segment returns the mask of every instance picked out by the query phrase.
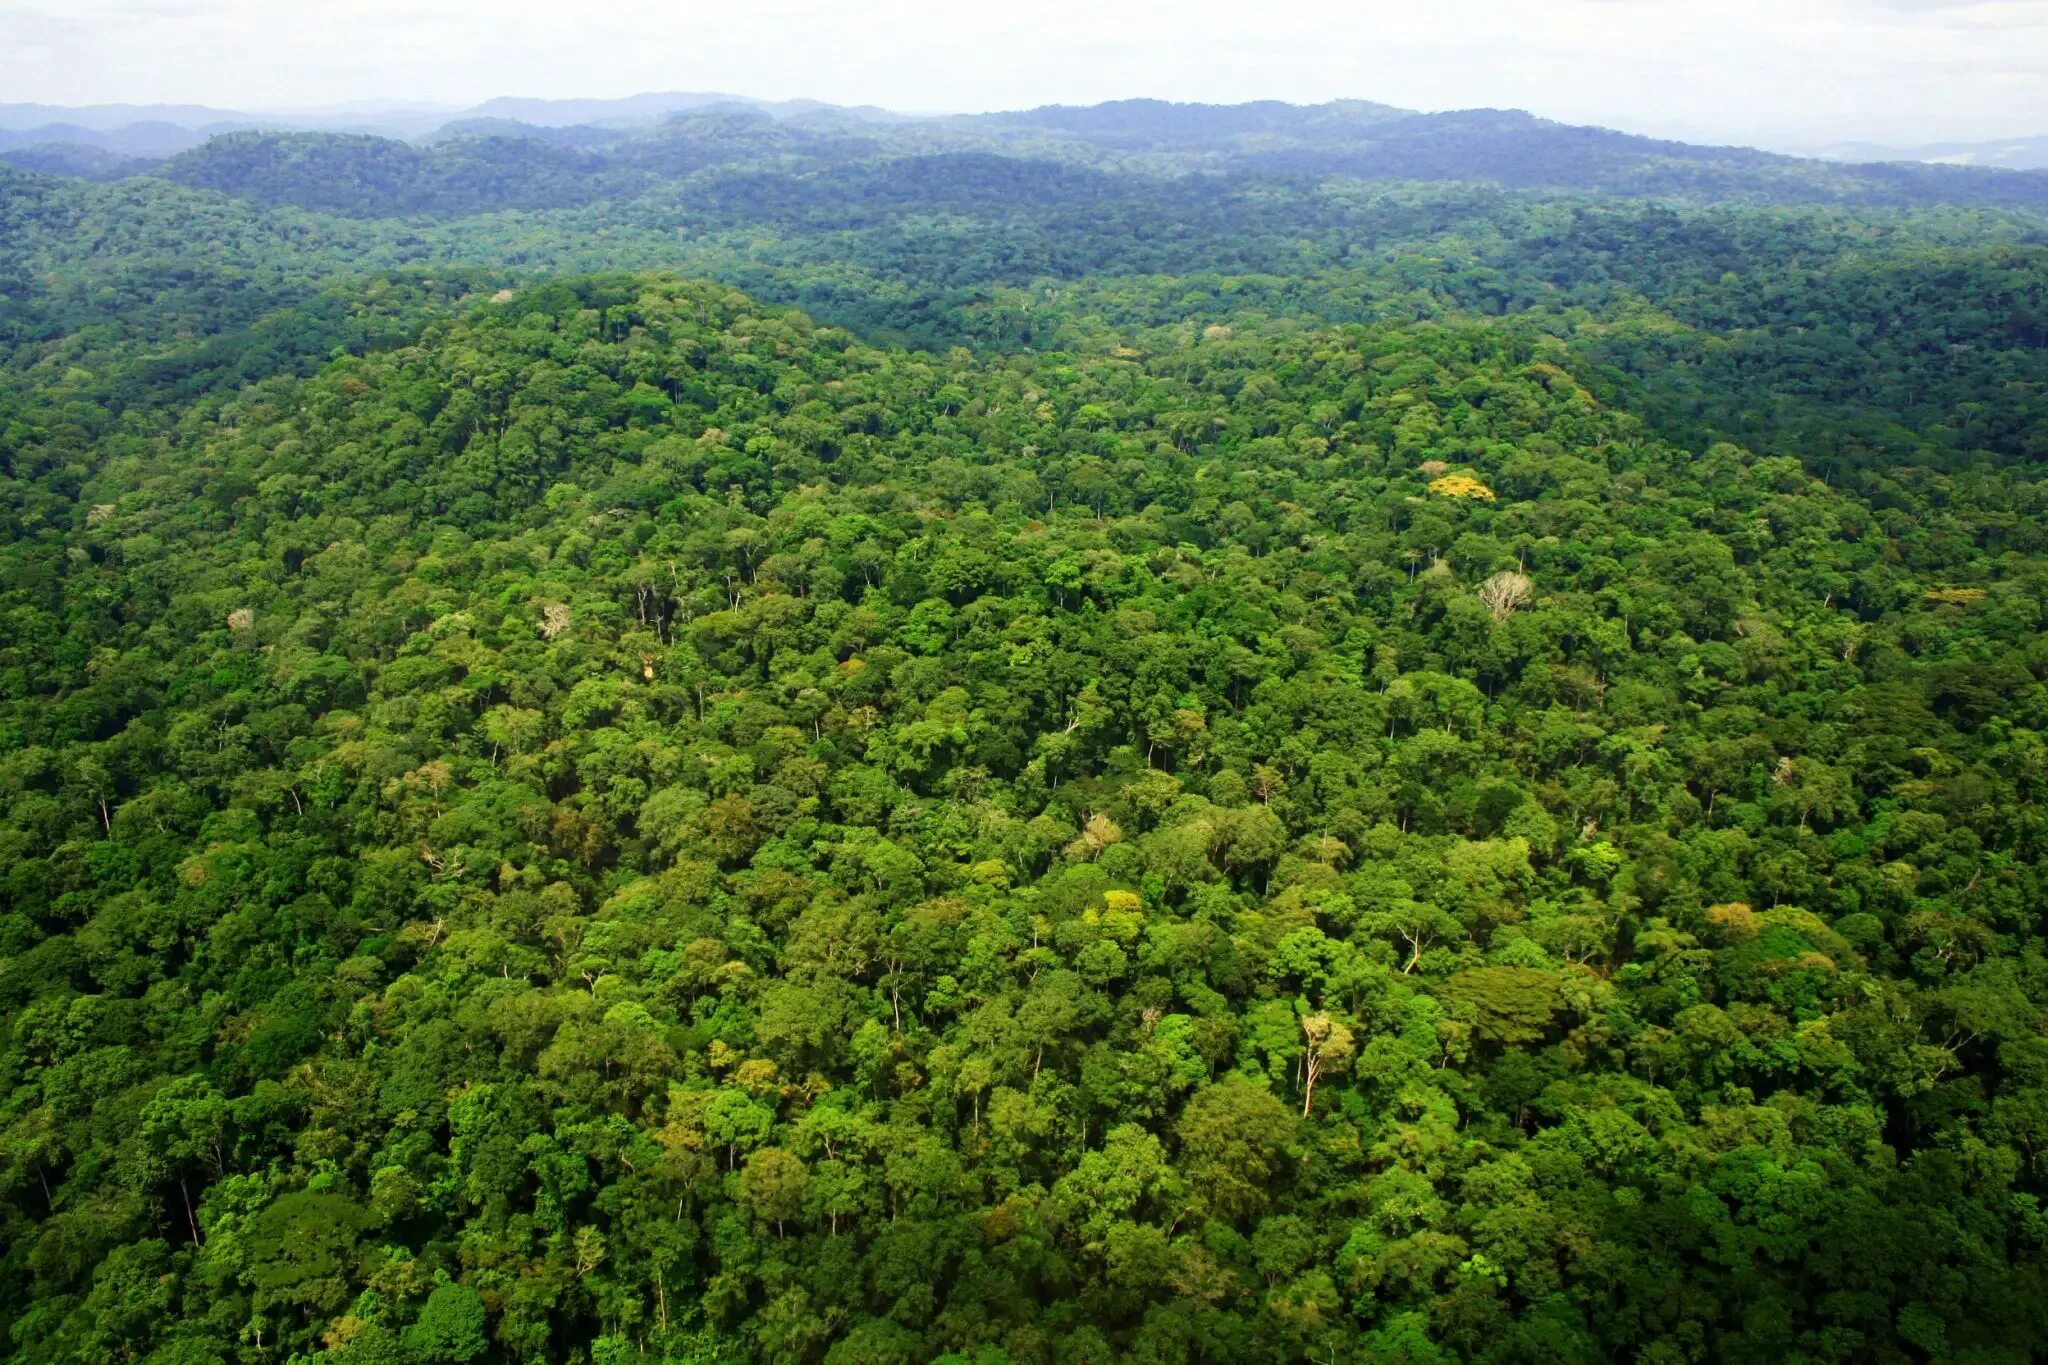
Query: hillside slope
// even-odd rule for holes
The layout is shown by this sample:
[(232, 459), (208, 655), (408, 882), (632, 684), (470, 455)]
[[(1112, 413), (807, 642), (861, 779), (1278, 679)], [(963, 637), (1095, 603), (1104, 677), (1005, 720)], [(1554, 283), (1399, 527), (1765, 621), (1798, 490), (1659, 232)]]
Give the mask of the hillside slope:
[(449, 215), (588, 203), (633, 190), (635, 180), (596, 153), (524, 137), (462, 137), (420, 148), (404, 142), (365, 135), (253, 132), (223, 135), (168, 161), (153, 173), (185, 186), (220, 191), (240, 198), (358, 216)]
[(0, 580), (0, 1012), (0, 1322), (21, 1361), (592, 1358), (1362, 1360), (2027, 1358), (2048, 1337), (2041, 1214), (2043, 791), (2045, 494), (2032, 471), (1851, 468), (1831, 483), (1770, 452), (1672, 446), (1556, 340), (1483, 321), (1181, 326), (1062, 351), (922, 354), (875, 346), (716, 286), (611, 274), (425, 307), (402, 338), (97, 434), (60, 404), (14, 420)]

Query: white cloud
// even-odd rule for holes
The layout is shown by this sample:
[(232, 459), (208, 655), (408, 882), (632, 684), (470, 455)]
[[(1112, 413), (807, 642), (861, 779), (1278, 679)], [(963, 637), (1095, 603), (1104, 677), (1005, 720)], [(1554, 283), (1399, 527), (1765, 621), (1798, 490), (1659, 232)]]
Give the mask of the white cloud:
[(1524, 0), (1301, 0), (1267, 7), (1236, 0), (1034, 0), (1031, 4), (930, 0), (440, 0), (0, 0), (0, 90), (10, 99), (69, 103), (171, 101), (269, 109), (378, 98), (465, 103), (500, 94), (602, 97), (652, 89), (705, 89), (920, 109), (983, 109), (1143, 95), (1208, 100), (1368, 98), (1419, 107), (1520, 106), (1557, 117), (1723, 138), (1969, 138), (2048, 131), (2048, 57), (2048, 0)]

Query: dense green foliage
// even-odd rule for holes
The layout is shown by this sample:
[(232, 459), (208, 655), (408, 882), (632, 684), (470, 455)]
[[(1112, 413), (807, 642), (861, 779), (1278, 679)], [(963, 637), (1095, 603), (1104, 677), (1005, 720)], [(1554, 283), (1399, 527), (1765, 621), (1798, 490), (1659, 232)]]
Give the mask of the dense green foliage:
[[(691, 138), (799, 135), (714, 111), (660, 165), (593, 138), (552, 149), (640, 179), (537, 212), (484, 212), (444, 151), (346, 150), (444, 216), (393, 219), (337, 193), (331, 215), (142, 178), (103, 186), (0, 173), (0, 1347), (18, 1362), (1458, 1360), (2028, 1361), (2047, 1343), (2048, 796), (2048, 250), (2019, 214), (1715, 208), (1231, 173), (1198, 180), (988, 147), (878, 156), (854, 134), (812, 163), (705, 170), (685, 164)], [(1216, 117), (1211, 141), (1292, 129), (1283, 105)], [(1151, 153), (1143, 106), (1118, 115), (1119, 156)], [(1088, 134), (1087, 111), (1038, 111), (1053, 133)], [(296, 174), (251, 140), (252, 177)]]
[(461, 213), (517, 205), (542, 207), (587, 202), (629, 187), (606, 177), (607, 163), (586, 153), (529, 139), (488, 136), (458, 138), (421, 149), (400, 141), (363, 135), (315, 134), (281, 135), (250, 132), (219, 136), (163, 167), (165, 178), (196, 188), (223, 190), (244, 198), (347, 213)]
[(108, 181), (146, 174), (154, 168), (154, 163), (146, 159), (135, 158), (102, 148), (78, 143), (45, 143), (0, 151), (0, 161), (25, 171), (98, 181)]

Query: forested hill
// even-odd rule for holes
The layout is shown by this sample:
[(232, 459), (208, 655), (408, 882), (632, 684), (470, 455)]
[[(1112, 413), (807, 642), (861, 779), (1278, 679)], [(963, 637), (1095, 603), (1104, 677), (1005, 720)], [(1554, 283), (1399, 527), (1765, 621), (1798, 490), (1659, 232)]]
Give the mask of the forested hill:
[(421, 151), (389, 139), (328, 134), (236, 133), (170, 159), (161, 175), (261, 201), (332, 209), (349, 189), (348, 212), (381, 215), (559, 207), (629, 190), (641, 176), (676, 177), (715, 167), (819, 168), (854, 158), (915, 156), (934, 150), (1022, 150), (1039, 157), (1092, 166), (1133, 158), (1152, 173), (1211, 172), (1258, 176), (1343, 176), (1372, 181), (1440, 181), (1610, 193), (1677, 200), (1876, 205), (1953, 205), (2048, 208), (2048, 174), (1915, 164), (1852, 166), (1734, 148), (1706, 148), (1554, 123), (1511, 110), (1389, 117), (1372, 113), (1287, 122), (1268, 132), (1245, 120), (1165, 119), (1133, 115), (1081, 118), (1055, 111), (970, 121), (857, 129), (774, 120), (758, 112), (735, 110), (681, 117), (650, 133), (575, 154), (556, 145), (559, 136), (460, 138)]
[[(991, 152), (957, 152), (788, 174), (764, 168), (706, 173), (665, 191), (530, 214), (477, 213), (439, 221), (377, 219), (257, 205), (147, 179), (97, 186), (0, 170), (0, 391), (24, 375), (38, 394), (96, 405), (95, 429), (126, 408), (185, 401), (215, 385), (299, 370), (418, 325), (415, 295), (440, 300), (544, 278), (559, 270), (669, 267), (733, 284), (864, 334), (935, 349), (1084, 348), (1162, 328), (1284, 318), (1310, 325), (1480, 316), (1567, 341), (1579, 355), (1640, 385), (1634, 402), (1663, 430), (1697, 444), (1730, 438), (1825, 461), (1949, 462), (1975, 451), (2038, 459), (2048, 434), (2048, 225), (2034, 215), (1954, 209), (1912, 212), (1694, 207), (1467, 187), (1149, 177)], [(359, 287), (363, 272), (395, 270), (376, 289)]]
[(6, 1322), (17, 1360), (936, 1359), (2027, 1359), (2048, 1335), (2039, 1162), (2048, 1105), (2042, 955), (2043, 502), (2033, 469), (1845, 467), (1825, 482), (1788, 457), (1670, 445), (1551, 340), (1477, 320), (1319, 327), (1241, 320), (1063, 352), (915, 353), (879, 347), (721, 288), (643, 275), (569, 280), (441, 306), (406, 340), (94, 432), (59, 406), (16, 412), (1, 654), (6, 914), (0, 921)]
[(959, 120), (661, 95), (629, 126), (574, 125), (618, 106), (495, 103), (429, 137), (233, 132), (135, 175), (117, 142), (5, 153), (43, 169), (0, 168), (0, 1361), (201, 1365), (1213, 1362), (2028, 1362), (2048, 1355), (2048, 846), (2048, 228), (2026, 175), (1814, 163), (1567, 128), (1515, 113), (1123, 103)]
[(532, 139), (497, 136), (463, 137), (422, 149), (401, 141), (363, 135), (244, 133), (226, 134), (170, 160), (160, 172), (173, 182), (249, 199), (352, 214), (460, 213), (502, 207), (580, 204), (637, 186), (634, 179), (611, 174), (611, 164), (592, 154)]
[[(1473, 183), (1699, 202), (2048, 208), (2048, 173), (1908, 163), (1860, 164), (1797, 158), (1744, 148), (1694, 145), (1554, 122), (1517, 110), (1467, 110), (1425, 114), (1357, 100), (1302, 107), (1271, 101), (1242, 105), (1189, 105), (1133, 100), (965, 117), (913, 119), (818, 107), (777, 114), (746, 103), (706, 104), (635, 126), (538, 126), (503, 116), (458, 119), (420, 145), (367, 133), (227, 130), (194, 146), (200, 135), (163, 124), (138, 125), (127, 137), (55, 125), (41, 145), (24, 131), (5, 135), (17, 148), (0, 156), (31, 167), (109, 179), (124, 157), (173, 155), (160, 165), (128, 168), (254, 200), (370, 216), (440, 215), (560, 207), (616, 197), (712, 168), (815, 170), (845, 163), (968, 151), (1022, 154), (1076, 164), (1175, 175), (1203, 172), (1265, 179), (1339, 176), (1364, 180)], [(85, 157), (77, 143), (97, 144), (104, 154)]]

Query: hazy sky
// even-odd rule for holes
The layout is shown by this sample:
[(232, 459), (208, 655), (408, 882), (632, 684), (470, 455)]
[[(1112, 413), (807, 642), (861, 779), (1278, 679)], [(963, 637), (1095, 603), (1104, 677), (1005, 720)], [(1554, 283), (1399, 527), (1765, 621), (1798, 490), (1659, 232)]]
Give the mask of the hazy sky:
[(1369, 98), (1414, 107), (1518, 106), (1559, 118), (1686, 136), (1768, 141), (1977, 138), (2048, 132), (2048, 0), (1166, 0), (297, 0), (0, 0), (0, 101), (182, 102), (274, 110), (373, 99), (471, 103), (493, 95), (608, 96), (651, 90), (718, 90), (771, 98), (802, 96), (915, 110), (979, 110), (1141, 95), (1202, 100)]

